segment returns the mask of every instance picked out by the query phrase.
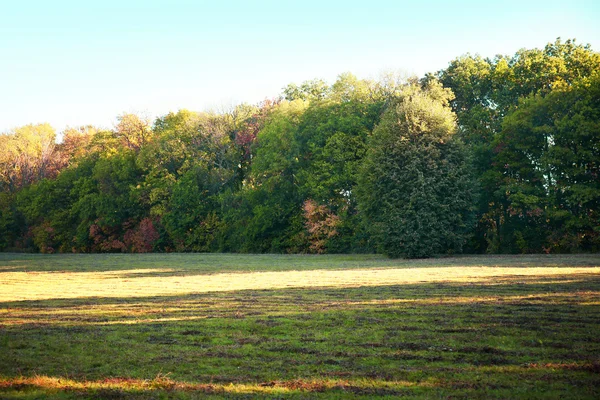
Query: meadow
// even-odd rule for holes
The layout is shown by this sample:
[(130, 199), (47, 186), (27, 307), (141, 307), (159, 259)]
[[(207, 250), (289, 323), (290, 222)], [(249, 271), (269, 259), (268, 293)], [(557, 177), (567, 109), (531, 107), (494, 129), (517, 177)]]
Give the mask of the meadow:
[(600, 255), (471, 256), (416, 260), (393, 260), (377, 255), (321, 255), (144, 254), (68, 254), (62, 255), (0, 254), (0, 398), (20, 399), (125, 398), (386, 398), (549, 398), (600, 399)]

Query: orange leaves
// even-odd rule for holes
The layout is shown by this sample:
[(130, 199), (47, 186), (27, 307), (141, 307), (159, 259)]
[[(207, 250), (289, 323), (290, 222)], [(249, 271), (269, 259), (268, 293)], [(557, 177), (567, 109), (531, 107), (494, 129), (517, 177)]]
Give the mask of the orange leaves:
[(327, 241), (338, 234), (337, 228), (340, 222), (340, 218), (325, 205), (318, 205), (313, 199), (307, 199), (303, 204), (303, 209), (305, 221), (305, 227), (309, 234), (310, 249), (311, 251), (319, 254), (324, 252), (326, 247)]

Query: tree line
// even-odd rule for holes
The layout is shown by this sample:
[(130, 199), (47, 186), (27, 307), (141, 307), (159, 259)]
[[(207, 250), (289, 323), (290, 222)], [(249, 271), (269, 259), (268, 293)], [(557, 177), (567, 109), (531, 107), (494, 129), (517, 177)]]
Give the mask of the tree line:
[(332, 85), (320, 80), (288, 85), (277, 99), (241, 105), (222, 113), (179, 110), (150, 121), (132, 114), (119, 115), (115, 129), (104, 130), (89, 126), (65, 129), (62, 142), (56, 144), (56, 133), (49, 124), (27, 125), (0, 135), (0, 249), (5, 251), (68, 252), (149, 252), (153, 251), (334, 253), (379, 252), (395, 257), (428, 257), (436, 254), (481, 253), (594, 252), (600, 250), (600, 55), (588, 46), (558, 39), (542, 49), (524, 49), (511, 56), (497, 56), (493, 59), (467, 54), (452, 60), (446, 68), (419, 78), (400, 79), (392, 74), (374, 82), (343, 73)]

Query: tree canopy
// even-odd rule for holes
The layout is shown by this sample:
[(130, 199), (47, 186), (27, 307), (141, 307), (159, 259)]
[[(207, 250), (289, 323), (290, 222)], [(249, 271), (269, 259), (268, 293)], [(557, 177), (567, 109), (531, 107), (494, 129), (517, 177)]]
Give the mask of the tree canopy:
[(388, 107), (371, 138), (368, 152), (362, 166), (359, 189), (361, 207), (365, 218), (383, 251), (392, 256), (427, 257), (436, 254), (461, 251), (467, 239), (472, 224), (471, 211), (474, 195), (466, 160), (466, 153), (461, 143), (455, 139), (456, 119), (448, 104), (453, 97), (452, 92), (444, 88), (436, 81), (429, 81), (425, 87), (414, 85), (407, 86), (392, 106)]
[(346, 72), (331, 84), (319, 79), (286, 86), (279, 97), (256, 104), (242, 104), (222, 113), (181, 110), (151, 120), (132, 114), (119, 114), (113, 130), (87, 126), (65, 129), (60, 143), (50, 124), (26, 125), (0, 135), (0, 249), (6, 251), (69, 252), (225, 251), (234, 252), (382, 252), (393, 257), (427, 257), (439, 254), (467, 252), (513, 253), (598, 251), (600, 247), (600, 54), (574, 40), (557, 40), (542, 49), (521, 49), (515, 54), (488, 58), (467, 54), (450, 61), (447, 68), (419, 78), (388, 75), (379, 80), (360, 79)]

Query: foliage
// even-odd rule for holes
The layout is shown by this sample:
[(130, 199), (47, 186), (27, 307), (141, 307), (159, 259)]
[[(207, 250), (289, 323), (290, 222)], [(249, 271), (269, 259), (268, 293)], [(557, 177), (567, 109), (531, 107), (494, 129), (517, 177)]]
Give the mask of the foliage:
[(331, 89), (323, 80), (315, 79), (316, 80), (306, 81), (299, 86), (295, 84), (288, 84), (283, 90), (284, 99), (288, 101), (301, 100), (310, 101), (321, 100), (327, 97)]
[[(300, 99), (290, 102), (282, 102), (272, 113), (259, 133), (256, 142), (256, 148), (246, 183), (241, 192), (241, 199), (248, 202), (247, 214), (242, 217), (246, 222), (237, 237), (243, 237), (242, 250), (252, 252), (261, 251), (284, 252), (301, 228), (296, 222), (300, 215), (302, 202), (298, 194), (296, 176), (298, 169), (300, 150), (297, 135), (298, 123), (308, 104)], [(228, 223), (235, 223), (234, 219), (227, 215)]]
[(158, 232), (154, 225), (153, 221), (149, 218), (143, 218), (135, 229), (127, 231), (124, 235), (124, 244), (133, 252), (142, 253), (146, 253), (150, 252), (154, 249), (154, 245), (160, 237)]
[(118, 123), (115, 130), (115, 135), (124, 147), (134, 150), (139, 150), (148, 142), (151, 135), (150, 122), (146, 119), (141, 118), (137, 115), (133, 114), (123, 114), (117, 117)]
[(407, 87), (397, 103), (388, 109), (373, 134), (360, 178), (360, 204), (367, 224), (371, 226), (383, 251), (390, 256), (427, 257), (441, 253), (460, 252), (469, 234), (470, 222), (470, 205), (473, 199), (472, 183), (468, 175), (464, 151), (460, 143), (454, 140), (455, 116), (447, 105), (453, 94), (433, 80), (424, 88), (415, 85)]
[(498, 188), (495, 194), (499, 201), (495, 217), (503, 221), (496, 233), (495, 245), (521, 252), (560, 251), (597, 251), (600, 247), (600, 216), (597, 212), (600, 208), (600, 170), (598, 164), (600, 157), (600, 72), (589, 78), (568, 86), (555, 89), (546, 95), (532, 95), (522, 100), (517, 109), (505, 118), (502, 130), (494, 142), (496, 153), (493, 171), (497, 174)]
[(18, 211), (14, 199), (15, 195), (10, 193), (0, 192), (0, 250), (14, 249), (15, 242), (26, 232), (22, 232), (25, 224), (20, 220)]
[(542, 49), (522, 49), (512, 56), (500, 55), (492, 59), (468, 54), (452, 60), (447, 68), (420, 79), (389, 73), (376, 80), (361, 79), (343, 72), (331, 85), (318, 79), (285, 86), (280, 97), (255, 104), (241, 104), (219, 113), (181, 110), (158, 117), (155, 121), (130, 113), (120, 114), (111, 131), (88, 126), (65, 129), (58, 144), (55, 132), (49, 124), (25, 125), (0, 135), (0, 250), (62, 252), (147, 252), (178, 251), (213, 252), (346, 253), (383, 251), (394, 256), (422, 257), (437, 253), (466, 252), (514, 253), (599, 251), (598, 174), (598, 76), (600, 72), (600, 55), (585, 45), (559, 39)]
[[(438, 72), (437, 76), (444, 85), (452, 89), (456, 96), (451, 104), (458, 117), (459, 127), (458, 134), (470, 148), (472, 168), (482, 189), (478, 209), (479, 222), (473, 244), (473, 250), (494, 252), (535, 251), (554, 248), (544, 239), (545, 228), (534, 222), (534, 230), (525, 232), (522, 228), (529, 223), (523, 219), (517, 226), (514, 218), (504, 218), (511, 212), (510, 207), (517, 209), (520, 204), (511, 205), (512, 199), (507, 201), (501, 189), (505, 184), (501, 168), (504, 164), (496, 158), (500, 148), (506, 144), (506, 134), (502, 132), (507, 123), (513, 126), (510, 114), (519, 110), (521, 100), (535, 95), (539, 100), (552, 93), (559, 93), (600, 72), (600, 54), (591, 50), (590, 45), (581, 45), (572, 40), (563, 41), (559, 39), (541, 49), (522, 49), (513, 56), (498, 56), (493, 59), (484, 59), (479, 56), (466, 55), (452, 61), (447, 68)], [(529, 146), (526, 152), (540, 151), (532, 147), (541, 144), (534, 140), (519, 146)], [(554, 96), (554, 102), (563, 102), (562, 108), (568, 107), (569, 100)], [(515, 238), (523, 235), (525, 239), (520, 241), (523, 246), (515, 246)], [(501, 159), (508, 153), (503, 152)], [(520, 197), (513, 197), (516, 202)]]
[(213, 251), (214, 231), (218, 224), (218, 218), (213, 214), (218, 205), (216, 196), (222, 184), (214, 174), (209, 174), (207, 170), (198, 167), (186, 172), (175, 185), (168, 207), (168, 212), (164, 214), (163, 222), (166, 230), (177, 251)]
[(56, 175), (58, 166), (54, 161), (53, 154), (55, 150), (55, 130), (48, 124), (40, 124), (36, 125), (28, 125), (15, 129), (7, 134), (0, 135), (0, 190), (14, 192), (46, 177), (52, 177)]
[(315, 253), (322, 253), (325, 251), (328, 240), (338, 235), (339, 233), (336, 229), (340, 222), (340, 218), (329, 210), (326, 206), (317, 204), (314, 200), (309, 199), (304, 202), (303, 207), (304, 212), (305, 226), (308, 233), (308, 239), (310, 243), (310, 250)]

